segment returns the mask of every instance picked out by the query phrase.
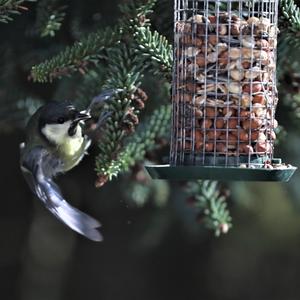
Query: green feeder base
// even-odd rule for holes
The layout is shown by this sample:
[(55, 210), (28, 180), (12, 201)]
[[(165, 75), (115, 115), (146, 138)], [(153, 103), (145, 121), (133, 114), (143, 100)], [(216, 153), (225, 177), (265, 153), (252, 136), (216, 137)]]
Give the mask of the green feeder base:
[(153, 179), (182, 180), (188, 180), (205, 179), (227, 181), (267, 181), (288, 182), (296, 170), (297, 168), (292, 166), (278, 167), (273, 169), (257, 168), (254, 169), (237, 167), (223, 167), (201, 166), (191, 166), (187, 165), (181, 166), (159, 165), (146, 165), (145, 168)]

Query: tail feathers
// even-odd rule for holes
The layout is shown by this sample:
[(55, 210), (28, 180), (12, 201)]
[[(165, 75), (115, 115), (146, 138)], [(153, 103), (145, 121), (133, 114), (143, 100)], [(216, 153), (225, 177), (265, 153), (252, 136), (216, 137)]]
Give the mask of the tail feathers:
[(81, 222), (85, 223), (88, 227), (93, 228), (99, 228), (101, 227), (101, 223), (99, 221), (85, 213), (74, 207), (65, 201), (65, 203), (62, 203), (62, 206), (65, 207), (65, 210), (69, 210), (72, 214), (75, 220), (76, 219), (81, 220)]
[(56, 217), (68, 226), (75, 231), (91, 240), (101, 242), (103, 239), (101, 233), (96, 229), (101, 226), (99, 222), (95, 219), (88, 215), (73, 207), (65, 201), (61, 201), (60, 206), (48, 207), (48, 208)]
[(64, 199), (59, 188), (51, 178), (58, 173), (64, 163), (41, 146), (37, 146), (29, 150), (22, 153), (21, 162), (21, 168), (27, 181), (35, 195), (40, 199), (50, 212), (51, 212), (61, 221), (75, 231), (94, 241), (102, 241), (103, 239), (101, 233), (96, 229), (101, 226), (99, 222), (93, 218), (73, 207)]

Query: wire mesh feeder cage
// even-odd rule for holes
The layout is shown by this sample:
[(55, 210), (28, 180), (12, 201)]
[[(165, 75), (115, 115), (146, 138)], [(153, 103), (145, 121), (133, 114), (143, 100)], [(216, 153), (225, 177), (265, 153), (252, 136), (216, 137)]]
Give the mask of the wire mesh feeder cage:
[(275, 112), (278, 100), (276, 84), (276, 57), (277, 35), (278, 0), (220, 0), (216, 1), (202, 0), (175, 0), (173, 95), (172, 94), (173, 112), (170, 161), (170, 165), (146, 167), (153, 178), (184, 179), (204, 178), (213, 179), (289, 181), (296, 168), (282, 163), (280, 159), (274, 159), (273, 153), (276, 137), (275, 130), (278, 124), (275, 118)]

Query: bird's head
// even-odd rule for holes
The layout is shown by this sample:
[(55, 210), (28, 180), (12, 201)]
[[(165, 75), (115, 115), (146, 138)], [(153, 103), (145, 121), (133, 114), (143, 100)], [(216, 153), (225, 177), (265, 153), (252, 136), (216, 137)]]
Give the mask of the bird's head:
[(63, 144), (67, 138), (74, 137), (83, 135), (80, 126), (80, 122), (91, 118), (90, 114), (85, 112), (81, 112), (77, 110), (74, 106), (69, 103), (63, 102), (62, 103), (56, 102), (52, 102), (45, 105), (41, 110), (39, 117), (39, 129), (42, 135), (51, 143), (57, 145)]

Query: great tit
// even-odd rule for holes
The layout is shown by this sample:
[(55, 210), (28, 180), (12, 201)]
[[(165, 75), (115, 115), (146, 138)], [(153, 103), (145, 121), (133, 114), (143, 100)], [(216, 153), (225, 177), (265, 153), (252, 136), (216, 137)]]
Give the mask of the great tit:
[[(102, 236), (98, 229), (101, 225), (97, 220), (70, 205), (63, 197), (59, 188), (52, 179), (57, 175), (66, 172), (73, 168), (81, 161), (90, 145), (92, 140), (84, 134), (82, 126), (85, 124), (85, 121), (91, 118), (90, 112), (93, 107), (102, 103), (118, 91), (114, 90), (104, 92), (94, 99), (85, 111), (78, 111), (72, 104), (64, 102), (51, 102), (39, 108), (30, 119), (26, 128), (26, 141), (20, 145), (21, 154), (20, 159), (21, 169), (26, 180), (34, 194), (39, 198), (50, 212), (61, 221), (75, 231), (94, 241), (102, 241)], [(106, 118), (104, 113), (99, 119), (98, 126), (102, 125)]]

